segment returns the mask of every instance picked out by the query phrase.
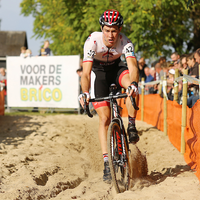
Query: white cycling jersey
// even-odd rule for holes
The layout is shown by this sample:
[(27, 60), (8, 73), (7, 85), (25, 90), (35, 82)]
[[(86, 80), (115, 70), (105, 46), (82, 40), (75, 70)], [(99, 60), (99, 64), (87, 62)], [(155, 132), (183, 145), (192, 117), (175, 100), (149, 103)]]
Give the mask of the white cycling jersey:
[(109, 48), (103, 43), (103, 33), (101, 32), (93, 32), (87, 39), (85, 42), (84, 47), (84, 57), (83, 62), (93, 62), (94, 59), (101, 62), (107, 63), (111, 63), (116, 60), (123, 54), (125, 54), (125, 57), (133, 57), (135, 58), (134, 46), (132, 42), (122, 33), (119, 34), (117, 41), (113, 47)]

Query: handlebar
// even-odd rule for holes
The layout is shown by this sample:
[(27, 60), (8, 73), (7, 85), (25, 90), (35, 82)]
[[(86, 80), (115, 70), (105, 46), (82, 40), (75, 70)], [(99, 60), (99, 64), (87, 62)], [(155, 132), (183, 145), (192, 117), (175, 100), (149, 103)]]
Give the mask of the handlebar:
[[(124, 94), (113, 95), (105, 97), (90, 99), (89, 102), (97, 102), (109, 100), (122, 98), (126, 98), (128, 96), (125, 92)], [(90, 117), (92, 118), (93, 116), (90, 112), (89, 107), (90, 106), (86, 105), (86, 98), (82, 98), (84, 99), (84, 110), (85, 114), (86, 114)], [(134, 98), (131, 96), (130, 95), (131, 102), (135, 110), (139, 110), (139, 109), (136, 104), (135, 99), (136, 98)]]
[(87, 114), (91, 119), (93, 116), (90, 112), (89, 107), (90, 106), (86, 105), (86, 99), (84, 97), (84, 110), (85, 114)]

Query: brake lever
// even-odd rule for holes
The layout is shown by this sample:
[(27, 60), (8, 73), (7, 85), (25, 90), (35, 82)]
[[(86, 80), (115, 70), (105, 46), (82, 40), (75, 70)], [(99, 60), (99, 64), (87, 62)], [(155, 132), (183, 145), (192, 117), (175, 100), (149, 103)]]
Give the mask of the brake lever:
[(84, 113), (86, 114), (91, 118), (94, 116), (90, 113), (89, 106), (87, 104), (86, 100), (86, 96), (85, 94), (83, 98), (84, 102)]

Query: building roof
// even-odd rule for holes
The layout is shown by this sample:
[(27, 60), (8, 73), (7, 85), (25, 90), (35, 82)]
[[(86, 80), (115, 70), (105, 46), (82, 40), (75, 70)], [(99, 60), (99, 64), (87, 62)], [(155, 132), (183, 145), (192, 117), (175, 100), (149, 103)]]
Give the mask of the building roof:
[(26, 32), (24, 31), (0, 31), (0, 57), (11, 56), (19, 56), (21, 52), (20, 48), (23, 46), (26, 46), (24, 47), (28, 48)]

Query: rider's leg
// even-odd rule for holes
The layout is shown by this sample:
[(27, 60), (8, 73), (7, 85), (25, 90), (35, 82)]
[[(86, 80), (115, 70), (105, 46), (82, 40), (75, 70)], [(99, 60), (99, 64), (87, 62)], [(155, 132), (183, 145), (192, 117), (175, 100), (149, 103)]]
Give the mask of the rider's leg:
[[(135, 126), (135, 120), (137, 113), (137, 109), (136, 111), (132, 105), (130, 98), (127, 98), (126, 101), (126, 105), (128, 112), (128, 121), (129, 119), (128, 127), (127, 132), (128, 130), (129, 137), (129, 141), (133, 143), (137, 142), (139, 139), (139, 137), (137, 133), (138, 133)], [(130, 87), (131, 82), (130, 81), (129, 74), (126, 74), (122, 77), (121, 82), (122, 86), (126, 89), (127, 89), (129, 85)], [(139, 103), (139, 96), (138, 94), (135, 98), (136, 102), (137, 107)]]
[(106, 106), (102, 106), (104, 107), (100, 107), (96, 109), (96, 111), (99, 117), (99, 128), (98, 133), (101, 147), (102, 153), (103, 154), (104, 154), (108, 153), (107, 148), (107, 133), (108, 127), (110, 123), (110, 107)]
[(110, 123), (110, 107), (108, 106), (104, 106), (102, 107), (96, 108), (96, 111), (99, 117), (99, 131), (98, 131), (101, 148), (104, 159), (104, 164), (103, 177), (103, 181), (110, 183), (111, 179), (110, 167), (109, 166), (108, 159), (105, 159), (107, 155), (108, 157), (107, 142), (107, 133), (108, 127)]

